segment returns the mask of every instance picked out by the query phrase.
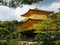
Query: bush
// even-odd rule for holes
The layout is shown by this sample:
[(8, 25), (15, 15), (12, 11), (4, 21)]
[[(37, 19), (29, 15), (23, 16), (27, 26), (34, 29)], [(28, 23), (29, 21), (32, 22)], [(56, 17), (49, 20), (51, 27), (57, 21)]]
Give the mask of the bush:
[(43, 42), (42, 43), (42, 45), (56, 45), (57, 42), (57, 45), (59, 45), (60, 43), (60, 42), (58, 44), (57, 41), (60, 41), (60, 37), (60, 33), (56, 31), (57, 32), (53, 31), (53, 32), (49, 32), (37, 34), (35, 37), (35, 41), (36, 39), (38, 41), (38, 45), (40, 45), (41, 43), (39, 42)]

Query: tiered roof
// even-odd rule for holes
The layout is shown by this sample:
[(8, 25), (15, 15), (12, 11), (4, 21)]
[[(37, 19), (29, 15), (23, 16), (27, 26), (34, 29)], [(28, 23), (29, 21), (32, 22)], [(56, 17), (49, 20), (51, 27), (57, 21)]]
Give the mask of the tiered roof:
[[(23, 30), (18, 31), (21, 32), (23, 32), (24, 31), (36, 29), (33, 27), (33, 24), (36, 24), (40, 22), (41, 21), (43, 20), (31, 19), (29, 19), (25, 21), (18, 25), (19, 26), (25, 28), (27, 30), (22, 29)], [(52, 11), (47, 11), (36, 9), (28, 9), (30, 10), (26, 13), (20, 16), (27, 17), (32, 16), (32, 14), (38, 14), (45, 15), (49, 15), (55, 13)]]
[(32, 15), (32, 14), (36, 14), (47, 15), (54, 13), (53, 11), (46, 11), (38, 9), (28, 9), (30, 10), (26, 13), (20, 16), (27, 17), (28, 17)]

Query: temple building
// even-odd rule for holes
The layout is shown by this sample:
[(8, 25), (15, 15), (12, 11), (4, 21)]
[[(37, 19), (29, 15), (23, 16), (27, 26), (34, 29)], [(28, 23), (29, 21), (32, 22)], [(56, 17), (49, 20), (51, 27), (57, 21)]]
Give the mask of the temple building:
[[(30, 30), (36, 29), (32, 26), (35, 24), (39, 23), (40, 21), (47, 20), (51, 20), (51, 18), (49, 16), (53, 14), (55, 12), (51, 11), (46, 11), (35, 8), (36, 9), (28, 9), (30, 10), (26, 13), (20, 16), (27, 18), (22, 22), (22, 23), (17, 26), (21, 26), (18, 28), (22, 28), (22, 30), (19, 29), (18, 31), (21, 32), (25, 31)], [(24, 28), (24, 29), (23, 30), (23, 28)], [(25, 29), (26, 27), (26, 30)]]
[[(32, 38), (30, 37), (34, 38), (34, 35), (37, 33), (33, 33), (36, 29), (37, 28), (33, 25), (37, 25), (39, 23), (43, 23), (41, 21), (47, 20), (51, 20), (52, 19), (48, 16), (50, 16), (55, 13), (52, 11), (47, 11), (41, 10), (37, 8), (34, 9), (28, 9), (30, 10), (26, 13), (20, 16), (27, 18), (22, 22), (23, 23), (18, 24), (18, 32), (22, 33), (22, 34), (27, 36), (27, 38)], [(56, 29), (54, 27), (51, 28)]]

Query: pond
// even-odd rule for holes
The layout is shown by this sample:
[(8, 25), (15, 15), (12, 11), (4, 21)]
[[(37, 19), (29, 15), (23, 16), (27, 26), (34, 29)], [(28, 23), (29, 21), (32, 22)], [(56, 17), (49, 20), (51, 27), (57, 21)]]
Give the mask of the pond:
[(37, 45), (38, 42), (34, 42), (28, 41), (19, 41), (15, 40), (12, 40), (8, 41), (5, 42), (3, 41), (4, 42), (0, 41), (0, 45)]

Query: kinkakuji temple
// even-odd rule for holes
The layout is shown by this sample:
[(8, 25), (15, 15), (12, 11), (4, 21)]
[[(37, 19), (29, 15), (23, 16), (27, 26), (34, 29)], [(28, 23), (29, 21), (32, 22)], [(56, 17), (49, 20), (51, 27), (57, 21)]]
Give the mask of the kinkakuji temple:
[[(30, 10), (26, 13), (20, 16), (27, 18), (22, 22), (23, 23), (18, 24), (18, 32), (22, 33), (22, 34), (27, 36), (27, 38), (31, 38), (32, 36), (32, 39), (37, 32), (35, 34), (34, 31), (36, 31), (36, 26), (33, 25), (36, 25), (41, 24), (42, 26), (41, 22), (42, 24), (42, 21), (48, 20), (52, 20), (51, 19), (49, 16), (53, 15), (55, 13), (52, 11), (47, 11), (41, 10), (37, 8), (33, 9), (28, 9)], [(49, 27), (49, 29), (53, 29), (53, 30), (57, 28), (53, 26), (51, 27)], [(52, 22), (52, 24), (55, 24), (55, 22)], [(48, 27), (46, 24), (45, 27)]]

